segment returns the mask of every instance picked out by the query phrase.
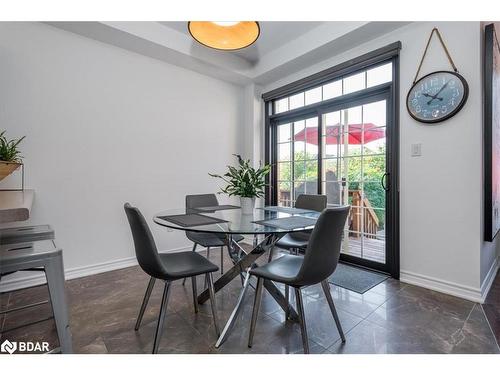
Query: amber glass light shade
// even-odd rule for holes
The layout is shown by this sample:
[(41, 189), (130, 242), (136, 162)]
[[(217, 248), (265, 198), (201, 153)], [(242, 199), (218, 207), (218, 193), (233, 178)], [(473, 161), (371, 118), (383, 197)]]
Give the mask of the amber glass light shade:
[(258, 39), (260, 32), (260, 28), (258, 22), (252, 21), (230, 22), (191, 21), (188, 24), (189, 31), (193, 38), (205, 46), (216, 49), (229, 51), (241, 49), (251, 45)]

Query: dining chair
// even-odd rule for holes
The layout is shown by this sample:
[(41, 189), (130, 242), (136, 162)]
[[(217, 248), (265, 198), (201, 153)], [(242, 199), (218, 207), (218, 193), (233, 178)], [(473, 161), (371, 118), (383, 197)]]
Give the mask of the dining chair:
[[(289, 233), (284, 236), (277, 242), (275, 246), (284, 249), (288, 250), (292, 253), (298, 254), (300, 250), (304, 250), (307, 246), (311, 232), (312, 231), (302, 231), (300, 232), (295, 232)], [(297, 197), (295, 204), (295, 208), (311, 210), (321, 212), (327, 207), (327, 195), (310, 195), (302, 194)]]
[[(196, 251), (197, 244), (206, 248), (206, 255), (209, 260), (210, 248), (216, 247), (220, 247), (220, 273), (223, 274), (223, 268), (224, 254), (223, 249), (226, 244), (224, 237), (211, 233), (203, 233), (186, 231), (187, 238), (193, 242), (193, 246), (192, 251)], [(209, 207), (218, 206), (219, 203), (215, 194), (199, 194), (197, 195), (187, 195), (185, 199), (186, 213), (200, 213), (195, 209), (202, 207)], [(245, 238), (241, 235), (233, 235), (233, 240), (240, 242)], [(185, 280), (183, 280), (183, 285), (185, 284)]]
[(129, 203), (125, 203), (124, 208), (131, 228), (137, 260), (142, 270), (151, 277), (143, 300), (135, 326), (135, 331), (139, 329), (147, 305), (156, 280), (161, 280), (164, 284), (163, 294), (161, 304), (154, 341), (152, 353), (157, 353), (160, 340), (164, 325), (168, 301), (173, 281), (187, 277), (191, 277), (195, 313), (198, 312), (196, 276), (205, 274), (206, 282), (208, 286), (215, 329), (218, 337), (220, 333), (217, 315), (212, 273), (218, 271), (218, 267), (196, 252), (187, 251), (172, 253), (158, 253), (152, 234), (143, 216), (137, 207), (132, 207)]
[(340, 255), (342, 235), (350, 207), (344, 206), (324, 210), (319, 217), (310, 237), (308, 245), (304, 256), (285, 255), (264, 265), (250, 270), (250, 275), (257, 276), (257, 282), (249, 335), (248, 346), (252, 346), (256, 323), (261, 301), (264, 279), (284, 284), (294, 288), (295, 292), (297, 309), (301, 331), (304, 353), (309, 353), (309, 347), (303, 301), (301, 292), (302, 288), (320, 283), (339, 332), (342, 342), (346, 341), (341, 325), (330, 291), (328, 278), (336, 269)]

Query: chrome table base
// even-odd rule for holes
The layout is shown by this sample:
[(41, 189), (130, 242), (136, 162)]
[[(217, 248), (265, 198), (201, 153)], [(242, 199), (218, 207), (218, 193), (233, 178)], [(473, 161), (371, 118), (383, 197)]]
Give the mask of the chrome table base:
[[(219, 291), (236, 277), (242, 277), (242, 283), (243, 285), (236, 304), (224, 328), (215, 345), (216, 348), (220, 347), (230, 334), (239, 315), (243, 307), (243, 303), (250, 285), (250, 275), (248, 271), (252, 268), (258, 266), (254, 263), (259, 257), (270, 251), (281, 236), (272, 234), (267, 236), (259, 243), (256, 237), (254, 237), (254, 245), (252, 250), (248, 253), (236, 242), (229, 236), (228, 241), (228, 247), (229, 253), (233, 262), (234, 266), (220, 277), (214, 284), (215, 292)], [(278, 288), (273, 282), (266, 280), (264, 286), (285, 312), (291, 320), (298, 320), (298, 314)], [(206, 290), (197, 297), (200, 304), (208, 300), (210, 291)]]

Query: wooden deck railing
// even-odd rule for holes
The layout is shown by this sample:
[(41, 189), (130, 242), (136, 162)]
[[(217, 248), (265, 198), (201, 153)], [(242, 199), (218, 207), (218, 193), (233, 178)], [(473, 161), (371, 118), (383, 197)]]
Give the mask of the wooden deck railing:
[[(361, 199), (361, 190), (349, 190), (349, 197), (351, 197), (351, 209), (349, 219), (349, 230), (353, 232), (349, 236), (357, 238), (361, 236), (363, 220), (362, 210), (365, 209), (364, 222), (364, 229), (365, 237), (372, 238), (376, 238), (377, 233), (379, 226), (379, 220), (371, 204), (367, 198)], [(292, 206), (291, 195), (289, 191), (281, 190), (279, 194), (281, 204), (288, 206)]]
[[(351, 202), (350, 221), (350, 230), (354, 232), (349, 235), (353, 237), (360, 237), (363, 228), (366, 237), (371, 238), (376, 238), (379, 225), (379, 220), (368, 199), (367, 198), (361, 199), (361, 191), (357, 190), (349, 190), (349, 196), (353, 198)], [(365, 209), (364, 222), (364, 229), (363, 226), (363, 209)]]

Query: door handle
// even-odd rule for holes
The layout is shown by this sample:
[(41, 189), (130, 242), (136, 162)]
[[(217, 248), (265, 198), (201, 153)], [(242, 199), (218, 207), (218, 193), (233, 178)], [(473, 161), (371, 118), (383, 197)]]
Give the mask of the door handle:
[[(386, 172), (381, 178), (381, 184), (383, 188), (385, 191), (389, 191), (390, 187), (390, 173)], [(387, 179), (388, 184), (386, 185), (385, 183)]]

